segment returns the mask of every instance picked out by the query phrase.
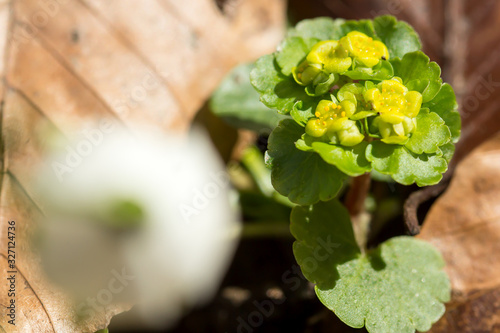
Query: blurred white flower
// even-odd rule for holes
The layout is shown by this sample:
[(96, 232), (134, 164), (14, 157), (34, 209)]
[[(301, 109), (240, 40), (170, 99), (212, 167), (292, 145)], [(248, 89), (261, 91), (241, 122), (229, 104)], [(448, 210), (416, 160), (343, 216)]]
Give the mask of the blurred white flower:
[[(50, 275), (57, 281), (74, 291), (79, 298), (80, 310), (88, 314), (116, 301), (133, 301), (138, 305), (148, 322), (153, 324), (173, 322), (186, 308), (207, 300), (213, 295), (222, 279), (234, 251), (240, 227), (237, 215), (229, 201), (228, 177), (209, 140), (204, 134), (197, 132), (185, 139), (154, 133), (136, 133), (132, 136), (125, 129), (117, 128), (94, 136), (94, 141), (88, 136), (72, 143), (62, 151), (51, 156), (48, 163), (51, 167), (42, 171), (40, 190), (44, 197), (44, 207), (47, 218), (43, 221), (38, 242), (43, 261)], [(92, 146), (81, 143), (86, 139)]]

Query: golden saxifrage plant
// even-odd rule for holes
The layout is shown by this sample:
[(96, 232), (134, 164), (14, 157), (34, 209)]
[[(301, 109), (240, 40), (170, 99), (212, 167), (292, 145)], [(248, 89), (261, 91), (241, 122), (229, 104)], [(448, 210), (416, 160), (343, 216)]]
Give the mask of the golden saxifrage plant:
[[(451, 86), (442, 82), (440, 67), (422, 52), (419, 37), (411, 26), (390, 16), (382, 16), (371, 20), (349, 21), (341, 19), (320, 18), (303, 21), (289, 30), (275, 53), (260, 57), (250, 74), (250, 83), (260, 95), (260, 100), (266, 107), (277, 111), (280, 121), (270, 134), (265, 164), (271, 169), (271, 181), (275, 189), (295, 204), (291, 214), (291, 232), (296, 239), (293, 250), (304, 276), (313, 283), (319, 300), (349, 326), (359, 328), (365, 326), (369, 332), (402, 332), (427, 331), (444, 313), (444, 302), (449, 301), (450, 287), (441, 255), (429, 244), (408, 236), (395, 237), (370, 250), (358, 245), (351, 222), (352, 215), (336, 198), (347, 179), (375, 172), (404, 185), (427, 186), (437, 184), (446, 170), (460, 135), (460, 122), (455, 95)], [(233, 117), (262, 123), (265, 109), (255, 113), (241, 111)], [(334, 250), (328, 252), (323, 248), (325, 244), (335, 244)]]

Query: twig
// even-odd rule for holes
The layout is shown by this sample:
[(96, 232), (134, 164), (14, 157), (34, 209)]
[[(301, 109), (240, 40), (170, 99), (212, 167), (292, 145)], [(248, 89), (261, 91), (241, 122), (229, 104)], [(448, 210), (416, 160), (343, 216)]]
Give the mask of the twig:
[(351, 184), (344, 203), (350, 215), (354, 233), (357, 242), (362, 252), (365, 251), (367, 243), (367, 237), (370, 219), (370, 215), (366, 213), (365, 206), (366, 197), (370, 188), (371, 180), (370, 173), (367, 173), (352, 179)]
[(371, 182), (370, 173), (366, 173), (362, 175), (352, 179), (351, 185), (345, 199), (345, 205), (351, 217), (355, 217), (364, 211), (364, 207), (366, 198), (367, 197)]
[(412, 193), (409, 197), (405, 202), (404, 207), (404, 215), (405, 225), (407, 229), (409, 234), (413, 236), (420, 233), (420, 226), (417, 215), (417, 211), (419, 206), (424, 202), (439, 195), (446, 189), (448, 185), (448, 181), (445, 180), (440, 183), (434, 186), (428, 187), (418, 191)]

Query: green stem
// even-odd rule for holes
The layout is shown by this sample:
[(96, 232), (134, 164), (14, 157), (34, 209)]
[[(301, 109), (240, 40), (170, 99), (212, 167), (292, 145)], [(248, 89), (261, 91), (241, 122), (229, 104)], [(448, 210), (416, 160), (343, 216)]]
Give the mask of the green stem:
[(241, 159), (241, 162), (248, 171), (252, 177), (256, 184), (260, 192), (267, 197), (271, 197), (274, 193), (274, 189), (271, 182), (270, 170), (266, 168), (264, 162), (264, 157), (257, 147), (251, 146), (246, 149)]

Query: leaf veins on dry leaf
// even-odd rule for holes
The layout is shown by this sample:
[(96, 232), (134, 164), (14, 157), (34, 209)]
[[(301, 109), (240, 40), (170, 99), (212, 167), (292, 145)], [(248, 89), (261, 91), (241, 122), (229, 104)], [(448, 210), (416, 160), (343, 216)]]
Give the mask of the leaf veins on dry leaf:
[(500, 327), (500, 262), (497, 257), (500, 252), (500, 134), (492, 139), (478, 148), (457, 166), (453, 180), (445, 193), (435, 203), (428, 214), (419, 237), (430, 242), (440, 250), (447, 264), (446, 269), (452, 284), (452, 300), (447, 306), (447, 314), (432, 328), (432, 332), (496, 332)]
[[(284, 25), (284, 1), (242, 0), (228, 10), (221, 11), (214, 1), (204, 0), (175, 1), (171, 0), (71, 0), (67, 1), (7, 0), (0, 3), (0, 58), (2, 113), (1, 127), (2, 135), (1, 159), (2, 165), (0, 204), (0, 270), (6, 272), (7, 222), (16, 219), (17, 309), (17, 329), (21, 331), (46, 332), (93, 332), (107, 326), (112, 315), (129, 309), (129, 305), (109, 306), (103, 313), (84, 321), (77, 321), (67, 297), (52, 286), (43, 278), (38, 258), (30, 253), (27, 238), (33, 234), (34, 222), (44, 213), (37, 200), (44, 193), (37, 193), (33, 187), (32, 171), (47, 146), (47, 139), (35, 136), (41, 128), (53, 128), (70, 138), (84, 125), (96, 127), (98, 119), (104, 117), (115, 119), (132, 129), (139, 124), (153, 124), (165, 131), (187, 129), (194, 115), (227, 72), (238, 63), (252, 60), (265, 53), (271, 52), (282, 36)], [(6, 283), (0, 285), (0, 305), (7, 306)], [(1, 316), (0, 327), (9, 332), (8, 317)]]

